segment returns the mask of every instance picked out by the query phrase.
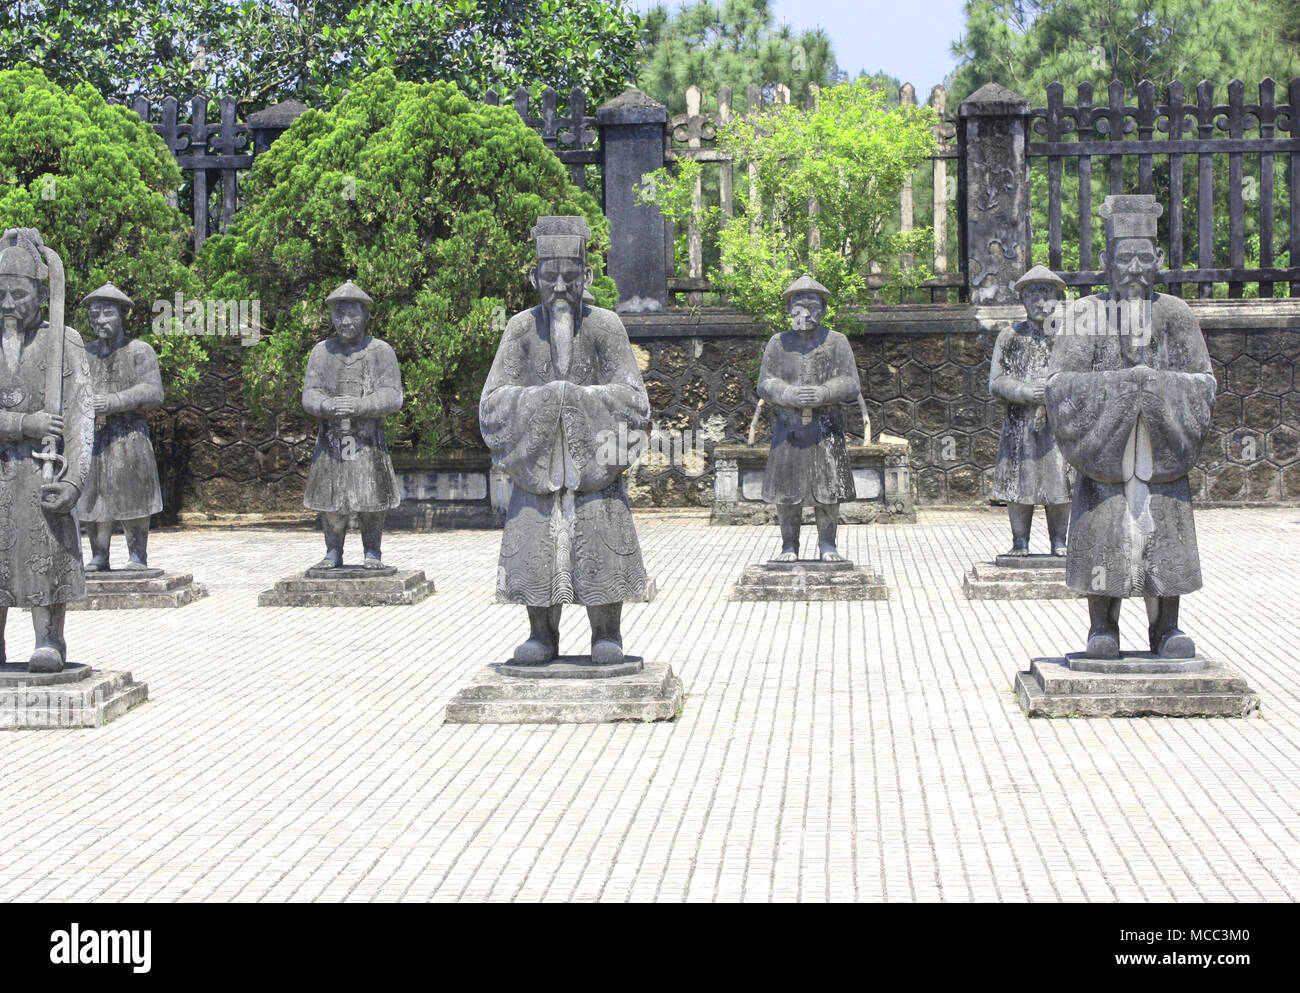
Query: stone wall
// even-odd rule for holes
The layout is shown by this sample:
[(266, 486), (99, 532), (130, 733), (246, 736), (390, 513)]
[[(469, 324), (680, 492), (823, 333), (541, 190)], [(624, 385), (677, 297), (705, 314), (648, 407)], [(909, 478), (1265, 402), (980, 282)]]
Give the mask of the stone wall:
[[(1022, 313), (1019, 307), (974, 309), (961, 303), (882, 308), (872, 312), (866, 335), (851, 339), (874, 429), (908, 439), (919, 506), (984, 503), (1004, 410), (987, 392), (989, 361), (996, 330)], [(636, 506), (710, 506), (713, 494), (713, 448), (746, 441), (756, 402), (753, 384), (764, 342), (744, 316), (722, 308), (625, 317), (663, 443), (661, 454), (652, 451), (629, 479), (629, 493)], [(1205, 332), (1219, 387), (1214, 425), (1191, 481), (1198, 501), (1219, 503), (1300, 501), (1300, 299), (1191, 301)], [(241, 399), (236, 348), (221, 351), (188, 403), (157, 412), (152, 420), (168, 511), (298, 513), (315, 433), (313, 424), (298, 415), (279, 415), (267, 426), (252, 420)], [(397, 452), (395, 459), (413, 498), (430, 499), (442, 492), (478, 496), (488, 472), (487, 454), (473, 444), (478, 434), (472, 410), (457, 419), (445, 457), (426, 465)], [(465, 513), (408, 515), (411, 520), (467, 520)], [(481, 499), (460, 509), (482, 508), (489, 519), (492, 499)], [(856, 411), (846, 407), (846, 425), (861, 433)], [(757, 438), (770, 438), (767, 424), (760, 418)]]

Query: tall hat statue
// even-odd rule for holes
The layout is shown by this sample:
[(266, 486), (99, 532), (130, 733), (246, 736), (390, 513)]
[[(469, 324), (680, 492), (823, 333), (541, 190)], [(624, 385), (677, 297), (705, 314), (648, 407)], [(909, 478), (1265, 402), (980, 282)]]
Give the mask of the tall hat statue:
[[(66, 284), (61, 260), (34, 229), (7, 229), (0, 238), (0, 439), (13, 454), (0, 495), (7, 507), (0, 515), (0, 636), (11, 606), (31, 609), (36, 646), (28, 664), (28, 672), (60, 672), (67, 656), (64, 629), (66, 605), (86, 595), (76, 505), (88, 475), (94, 428), (86, 356), (79, 334), (64, 325)], [(41, 304), (48, 300), (48, 322), (41, 321)], [(0, 663), (6, 662), (3, 641), (0, 637)]]

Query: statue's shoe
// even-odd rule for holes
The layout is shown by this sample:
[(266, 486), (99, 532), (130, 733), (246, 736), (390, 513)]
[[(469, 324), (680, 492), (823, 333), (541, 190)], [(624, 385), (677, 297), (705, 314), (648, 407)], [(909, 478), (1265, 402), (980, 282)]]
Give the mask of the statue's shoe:
[(84, 568), (87, 573), (92, 572), (107, 571), (109, 566), (107, 561), (100, 562), (93, 559), (91, 561), (87, 562)]
[(532, 665), (538, 665), (550, 662), (558, 655), (554, 647), (538, 639), (531, 639), (518, 646), (515, 650), (512, 661), (517, 664)]
[(1065, 557), (1067, 553), (1067, 546), (1062, 545), (1053, 547), (1051, 551), (1051, 555), (1058, 557)]
[(621, 645), (616, 641), (605, 639), (593, 642), (591, 655), (593, 664), (600, 665), (610, 665), (622, 663), (625, 658)]
[(1159, 638), (1150, 639), (1151, 650), (1161, 658), (1172, 659), (1186, 659), (1195, 657), (1195, 648), (1193, 640), (1178, 628), (1172, 628), (1166, 632)]
[(332, 558), (326, 557), (310, 568), (315, 569), (325, 569), (336, 568), (341, 563), (336, 563)]
[(121, 567), (123, 571), (134, 570), (143, 570), (148, 569), (147, 563), (138, 562), (133, 560), (130, 560)]
[(1013, 546), (1005, 555), (1020, 557), (1027, 556), (1030, 554), (1027, 546)]
[(1099, 658), (1118, 658), (1120, 654), (1118, 631), (1108, 628), (1089, 632), (1086, 650), (1088, 656)]
[(363, 568), (370, 569), (381, 569), (385, 567), (381, 559), (368, 557), (363, 560)]
[(47, 646), (37, 647), (30, 658), (28, 665), (28, 671), (34, 673), (56, 673), (62, 671), (64, 662), (63, 657), (57, 649)]

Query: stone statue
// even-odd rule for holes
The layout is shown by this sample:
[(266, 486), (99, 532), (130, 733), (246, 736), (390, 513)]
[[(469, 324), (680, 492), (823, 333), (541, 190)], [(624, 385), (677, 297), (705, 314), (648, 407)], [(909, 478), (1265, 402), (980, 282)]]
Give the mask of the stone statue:
[[(64, 630), (66, 604), (85, 597), (85, 582), (76, 506), (90, 471), (94, 426), (90, 373), (81, 336), (64, 324), (65, 282), (62, 262), (34, 229), (10, 229), (0, 239), (0, 563), (0, 663), (6, 662), (3, 635), (9, 607), (27, 607), (32, 613), (36, 647), (28, 662), (28, 672), (61, 672), (67, 657)], [(49, 300), (49, 323), (42, 320), (41, 307)]]
[(321, 420), (305, 490), (304, 507), (322, 513), (327, 552), (315, 569), (342, 567), (344, 544), (351, 512), (357, 514), (362, 536), (365, 569), (382, 569), (381, 542), (386, 511), (399, 505), (402, 497), (385, 438), (383, 418), (401, 409), (403, 400), (400, 367), (390, 345), (365, 333), (373, 300), (349, 279), (326, 297), (336, 335), (315, 345), (309, 356), (302, 399), (305, 412)]
[(773, 407), (772, 441), (762, 489), (764, 502), (776, 504), (782, 543), (776, 562), (797, 561), (803, 504), (813, 503), (818, 534), (819, 559), (830, 562), (844, 561), (836, 546), (840, 502), (856, 497), (855, 483), (848, 456), (840, 404), (853, 401), (861, 394), (856, 364), (847, 338), (843, 334), (820, 327), (830, 292), (806, 273), (782, 292), (793, 327), (769, 340), (762, 360), (756, 394)]
[(111, 536), (116, 522), (122, 522), (129, 557), (124, 570), (147, 569), (147, 548), (151, 516), (163, 509), (157, 468), (144, 412), (163, 403), (163, 390), (156, 353), (146, 342), (125, 338), (122, 325), (132, 306), (132, 300), (111, 284), (106, 284), (86, 295), (81, 302), (88, 307), (90, 325), (97, 338), (86, 346), (92, 384), (92, 402), (97, 421), (90, 475), (77, 507), (80, 520), (87, 523), (92, 554), (86, 572), (108, 571)]
[(1007, 502), (1013, 541), (1010, 556), (1028, 556), (1034, 506), (1044, 504), (1052, 556), (1065, 556), (1073, 475), (1054, 439), (1045, 413), (1045, 384), (1052, 342), (1045, 323), (1057, 313), (1064, 298), (1065, 281), (1041, 265), (1033, 267), (1013, 285), (1026, 310), (1026, 319), (1001, 332), (994, 346), (989, 379), (990, 394), (1007, 405), (992, 482), (992, 497)]
[(1101, 206), (1107, 243), (1099, 261), (1108, 276), (1109, 292), (1075, 301), (1053, 348), (1045, 396), (1049, 420), (1061, 451), (1080, 474), (1073, 498), (1066, 569), (1069, 588), (1088, 594), (1090, 625), (1086, 654), (1109, 659), (1120, 656), (1118, 621), (1122, 598), (1141, 595), (1146, 599), (1150, 650), (1163, 658), (1191, 658), (1196, 654), (1192, 639), (1178, 628), (1179, 597), (1202, 586), (1188, 478), (1211, 422), (1216, 384), (1199, 322), (1182, 298), (1154, 292), (1154, 280), (1165, 259), (1155, 240), (1161, 207), (1152, 195), (1112, 195)]
[(628, 452), (608, 457), (616, 447), (602, 442), (645, 426), (650, 412), (647, 394), (624, 327), (615, 313), (583, 303), (584, 289), (592, 283), (593, 272), (585, 260), (589, 230), (582, 216), (541, 217), (532, 228), (538, 258), (529, 278), (540, 294), (541, 305), (514, 315), (508, 323), (482, 393), (479, 418), (484, 440), (513, 483), (499, 560), (497, 592), (506, 601), (527, 605), (531, 636), (515, 650), (514, 663), (543, 664), (557, 658), (561, 605), (573, 602), (587, 607), (592, 633), (592, 662), (600, 666), (622, 663), (621, 604), (645, 593), (647, 579), (623, 481)]

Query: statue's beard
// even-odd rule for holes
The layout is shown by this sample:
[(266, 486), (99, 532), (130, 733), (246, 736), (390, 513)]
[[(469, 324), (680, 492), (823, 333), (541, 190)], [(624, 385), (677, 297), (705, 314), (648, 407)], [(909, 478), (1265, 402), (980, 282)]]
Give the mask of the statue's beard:
[(571, 305), (567, 299), (557, 298), (552, 302), (550, 335), (554, 351), (556, 371), (563, 377), (567, 377), (569, 369), (574, 331), (574, 317)]

